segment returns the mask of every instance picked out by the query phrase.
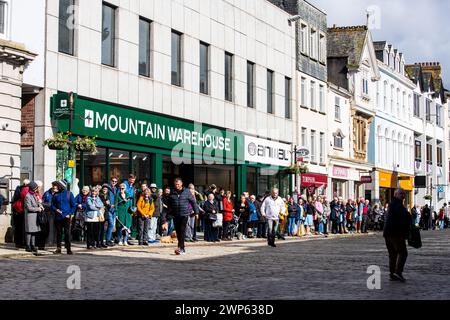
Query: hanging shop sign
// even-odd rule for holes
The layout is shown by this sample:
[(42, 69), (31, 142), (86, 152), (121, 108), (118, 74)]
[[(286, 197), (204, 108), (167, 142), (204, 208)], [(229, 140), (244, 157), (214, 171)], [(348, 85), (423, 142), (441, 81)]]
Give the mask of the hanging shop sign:
[[(178, 152), (201, 154), (211, 157), (243, 160), (242, 147), (244, 139), (242, 135), (231, 130), (222, 130), (199, 123), (177, 119), (138, 110), (78, 97), (74, 100), (73, 135), (96, 137), (99, 139), (166, 149)], [(54, 103), (61, 101), (65, 94), (54, 95)]]
[(245, 160), (250, 162), (271, 165), (277, 166), (288, 167), (291, 165), (291, 155), (292, 145), (258, 138), (247, 136), (245, 136), (244, 145), (245, 148), (244, 152), (245, 156)]
[(301, 177), (301, 187), (322, 187), (326, 188), (328, 184), (328, 176), (326, 175), (316, 174), (312, 173), (308, 173), (306, 174), (302, 174)]
[(372, 177), (370, 176), (362, 176), (360, 180), (361, 183), (369, 184), (372, 183)]

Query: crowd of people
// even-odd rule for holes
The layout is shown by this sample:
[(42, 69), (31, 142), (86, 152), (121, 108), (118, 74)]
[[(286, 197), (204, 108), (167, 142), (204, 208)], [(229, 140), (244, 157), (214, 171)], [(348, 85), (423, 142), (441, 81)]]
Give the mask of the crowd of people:
[[(275, 238), (284, 240), (286, 236), (296, 237), (325, 236), (329, 234), (366, 233), (371, 229), (378, 231), (383, 230), (385, 214), (390, 206), (371, 205), (370, 201), (363, 198), (346, 200), (336, 197), (330, 201), (325, 197), (315, 195), (308, 197), (295, 193), (282, 198), (276, 188), (261, 195), (251, 195), (246, 191), (236, 199), (232, 192), (211, 184), (204, 193), (199, 191), (191, 184), (185, 187), (181, 179), (176, 179), (173, 187), (168, 186), (161, 189), (154, 183), (141, 182), (137, 185), (135, 175), (131, 175), (124, 181), (114, 178), (101, 186), (83, 187), (78, 195), (72, 195), (65, 180), (53, 182), (51, 188), (42, 194), (42, 182), (31, 182), (26, 180), (16, 190), (12, 203), (15, 246), (37, 254), (39, 250), (44, 250), (50, 234), (50, 225), (54, 225), (56, 237), (55, 242), (57, 246), (56, 254), (61, 254), (63, 241), (68, 254), (72, 254), (71, 245), (72, 240), (86, 243), (87, 249), (92, 250), (117, 246), (127, 246), (132, 244), (131, 240), (137, 240), (137, 245), (146, 246), (159, 242), (162, 237), (176, 235), (178, 239), (176, 254), (185, 254), (184, 242), (198, 242), (198, 233), (203, 233), (203, 241), (214, 242), (240, 240), (251, 238), (267, 239), (268, 245), (275, 247)], [(426, 230), (433, 226), (443, 228), (448, 226), (450, 208), (446, 204), (433, 219), (429, 219), (431, 212), (428, 206), (421, 208), (415, 206), (411, 213), (415, 222)]]

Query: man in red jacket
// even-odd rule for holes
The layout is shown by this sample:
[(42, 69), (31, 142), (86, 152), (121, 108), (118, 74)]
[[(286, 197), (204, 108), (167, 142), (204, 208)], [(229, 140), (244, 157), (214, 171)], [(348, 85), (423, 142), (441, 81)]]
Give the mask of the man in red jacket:
[(12, 201), (13, 222), (14, 236), (14, 240), (16, 248), (24, 248), (25, 240), (25, 236), (24, 229), (25, 225), (24, 216), (25, 216), (24, 211), (24, 200), (29, 191), (29, 187), (28, 186), (30, 182), (28, 179), (25, 179), (22, 184), (16, 188)]

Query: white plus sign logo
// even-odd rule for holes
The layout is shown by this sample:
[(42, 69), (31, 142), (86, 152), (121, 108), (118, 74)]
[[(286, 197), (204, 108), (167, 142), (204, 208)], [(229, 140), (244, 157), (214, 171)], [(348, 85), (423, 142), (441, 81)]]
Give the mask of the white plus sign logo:
[(91, 110), (85, 110), (85, 127), (88, 128), (94, 128), (94, 112)]

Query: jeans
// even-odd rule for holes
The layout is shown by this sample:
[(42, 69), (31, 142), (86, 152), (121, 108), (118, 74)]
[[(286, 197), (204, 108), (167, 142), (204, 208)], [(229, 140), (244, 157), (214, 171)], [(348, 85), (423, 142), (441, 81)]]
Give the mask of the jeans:
[(296, 218), (294, 217), (289, 217), (288, 220), (287, 231), (288, 229), (288, 235), (293, 235), (296, 224), (295, 222)]
[(152, 217), (150, 221), (150, 226), (148, 232), (148, 240), (151, 241), (155, 241), (156, 239), (157, 229), (158, 227), (159, 217)]
[(276, 230), (278, 229), (279, 221), (277, 220), (268, 220), (267, 223), (267, 230), (268, 244), (271, 245), (275, 244), (275, 242)]
[(191, 241), (189, 240), (193, 240), (194, 236), (195, 226), (196, 218), (194, 215), (193, 217), (189, 216), (186, 229), (186, 240)]
[(115, 223), (115, 218), (116, 218), (115, 214), (110, 213), (107, 221), (108, 225), (106, 232), (106, 241), (108, 242), (112, 241), (112, 234), (114, 229)]
[(445, 223), (444, 225), (445, 221), (445, 220), (440, 220), (439, 222), (439, 226), (440, 230), (443, 230), (444, 228)]
[(175, 229), (174, 222), (174, 218), (173, 220), (172, 218), (167, 220), (168, 225), (168, 229), (167, 230), (164, 234), (164, 236), (167, 236), (172, 234)]
[(324, 226), (323, 222), (319, 222), (318, 231), (320, 233), (324, 233)]
[(185, 234), (187, 225), (188, 217), (186, 216), (178, 216), (173, 219), (177, 236), (178, 242), (178, 248), (182, 250), (184, 250), (185, 246)]
[(367, 215), (363, 215), (362, 218), (361, 232), (364, 233), (368, 232), (367, 231), (368, 216)]
[(150, 218), (139, 217), (138, 220), (138, 241), (140, 245), (141, 245), (148, 242), (148, 238), (150, 223)]
[(125, 232), (125, 228), (124, 227), (120, 225), (117, 230), (118, 241), (120, 242), (127, 243), (128, 241), (129, 236), (127, 232)]
[(399, 275), (402, 275), (407, 258), (408, 254), (405, 239), (400, 237), (386, 237), (385, 240), (389, 255), (389, 268), (391, 274), (395, 273)]
[(267, 237), (267, 223), (265, 222), (258, 222), (258, 229), (257, 236), (260, 237)]
[(62, 220), (55, 220), (55, 225), (57, 237), (56, 241), (57, 245), (57, 248), (60, 249), (63, 238), (64, 233), (65, 247), (69, 252), (71, 249), (71, 231), (70, 233), (71, 227), (70, 229), (71, 224), (70, 219), (64, 219)]

